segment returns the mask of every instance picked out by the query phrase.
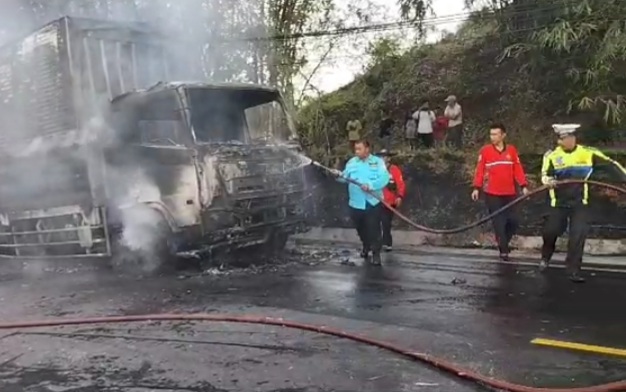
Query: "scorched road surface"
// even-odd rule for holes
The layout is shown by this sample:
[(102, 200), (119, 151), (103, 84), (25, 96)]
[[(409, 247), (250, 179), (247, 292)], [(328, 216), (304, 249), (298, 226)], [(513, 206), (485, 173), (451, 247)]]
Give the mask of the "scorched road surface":
[[(361, 266), (358, 259), (346, 262), (346, 255), (336, 249), (316, 249), (290, 253), (270, 267), (251, 270), (141, 278), (115, 275), (97, 268), (83, 267), (48, 271), (49, 263), (29, 264), (22, 274), (4, 274), (0, 286), (0, 316), (3, 321), (65, 317), (180, 312), (201, 312), (263, 315), (334, 327), (382, 339), (445, 358), (487, 375), (521, 383), (547, 387), (574, 387), (619, 380), (626, 377), (626, 360), (539, 347), (529, 344), (533, 338), (539, 337), (622, 348), (626, 348), (626, 280), (624, 275), (596, 274), (584, 285), (575, 285), (566, 280), (562, 270), (553, 270), (544, 276), (527, 267), (488, 263), (447, 255), (389, 255), (383, 268)], [(479, 387), (380, 350), (331, 337), (280, 328), (219, 323), (146, 323), (36, 329), (25, 331), (3, 331), (0, 337), (0, 390), (4, 392), (23, 391), (204, 391), (208, 392), (237, 391), (287, 392), (480, 391)]]

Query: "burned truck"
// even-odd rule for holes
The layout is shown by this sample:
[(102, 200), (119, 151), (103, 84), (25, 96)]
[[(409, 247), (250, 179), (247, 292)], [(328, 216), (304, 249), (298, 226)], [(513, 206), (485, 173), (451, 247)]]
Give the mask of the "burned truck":
[(289, 235), (305, 229), (307, 190), (292, 119), (278, 90), (264, 86), (171, 81), (173, 67), (185, 63), (169, 56), (161, 37), (145, 25), (65, 17), (52, 22), (27, 37), (0, 49), (0, 255), (10, 257), (114, 256), (121, 252), (156, 258), (174, 254), (185, 255), (256, 246), (266, 250), (283, 247)]

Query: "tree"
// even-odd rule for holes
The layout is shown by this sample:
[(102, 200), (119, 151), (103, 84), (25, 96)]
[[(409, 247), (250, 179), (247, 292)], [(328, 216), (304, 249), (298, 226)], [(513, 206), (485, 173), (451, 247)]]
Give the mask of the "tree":
[[(626, 24), (616, 16), (626, 13), (626, 2), (618, 0), (558, 0), (490, 0), (489, 8), (496, 17), (502, 36), (502, 41), (509, 44), (504, 50), (503, 58), (515, 57), (525, 64), (530, 76), (538, 81), (546, 92), (551, 92), (555, 99), (563, 100), (566, 111), (600, 111), (607, 123), (620, 123), (624, 121), (626, 100), (622, 94), (626, 85), (626, 79), (623, 75), (626, 62)], [(468, 0), (468, 5), (474, 5), (478, 0)]]
[(334, 0), (266, 0), (265, 8), (267, 17), (267, 29), (269, 41), (267, 59), (269, 84), (282, 88), (287, 99), (290, 103), (294, 103), (294, 79), (306, 62), (306, 55), (303, 50), (304, 46), (303, 33), (318, 28), (327, 28), (332, 24), (331, 13), (334, 8)]
[(398, 40), (390, 37), (384, 37), (372, 42), (368, 46), (367, 51), (371, 59), (368, 68), (370, 68), (383, 63), (388, 60), (392, 60), (398, 58), (401, 54), (401, 46)]
[(604, 111), (605, 121), (619, 124), (624, 118), (624, 107), (626, 103), (623, 94), (626, 83), (624, 75), (624, 67), (626, 63), (626, 24), (615, 15), (623, 15), (626, 11), (626, 2), (615, 0), (582, 0), (576, 5), (564, 6), (562, 15), (550, 26), (546, 26), (533, 35), (532, 43), (542, 50), (551, 52), (567, 60), (566, 73), (570, 80), (570, 107), (585, 110), (600, 108)]
[(430, 10), (431, 11), (432, 0), (397, 0), (400, 10), (401, 17), (405, 20), (412, 22), (416, 24), (420, 30), (420, 33), (423, 32), (423, 26), (422, 22)]

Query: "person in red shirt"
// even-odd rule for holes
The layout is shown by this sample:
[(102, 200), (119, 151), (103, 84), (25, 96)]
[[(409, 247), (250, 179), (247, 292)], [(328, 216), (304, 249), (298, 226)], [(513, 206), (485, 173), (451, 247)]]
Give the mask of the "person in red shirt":
[[(390, 173), (390, 180), (388, 184), (383, 190), (384, 200), (395, 209), (400, 207), (405, 196), (406, 187), (401, 170), (397, 165), (391, 163), (391, 157), (394, 155), (384, 148), (377, 155), (383, 158), (386, 164), (388, 172)], [(385, 207), (383, 210), (381, 220), (383, 249), (388, 252), (392, 250), (392, 239), (391, 230), (394, 214), (390, 209)]]
[(436, 112), (437, 114), (433, 128), (434, 134), (434, 138), (437, 145), (443, 145), (444, 141), (445, 141), (446, 131), (448, 128), (448, 124), (449, 120), (443, 114), (443, 112), (439, 107)]
[[(516, 199), (518, 192), (516, 184), (521, 188), (524, 194), (528, 193), (526, 177), (516, 148), (512, 145), (505, 143), (506, 133), (505, 125), (495, 124), (490, 127), (490, 134), (491, 144), (483, 147), (480, 151), (473, 184), (474, 189), (471, 195), (472, 200), (478, 201), (480, 189), (484, 192), (487, 208), (491, 214)], [(509, 244), (517, 229), (517, 219), (513, 210), (509, 209), (493, 218), (493, 225), (500, 253), (500, 259), (508, 262), (510, 250)]]

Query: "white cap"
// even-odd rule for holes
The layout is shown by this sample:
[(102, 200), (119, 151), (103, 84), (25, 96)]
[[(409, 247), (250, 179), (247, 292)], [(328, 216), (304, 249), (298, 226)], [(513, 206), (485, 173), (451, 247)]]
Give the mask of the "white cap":
[(576, 130), (582, 126), (579, 124), (553, 124), (552, 126), (556, 134), (560, 136), (564, 136), (569, 135), (575, 133)]

